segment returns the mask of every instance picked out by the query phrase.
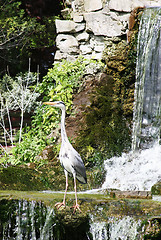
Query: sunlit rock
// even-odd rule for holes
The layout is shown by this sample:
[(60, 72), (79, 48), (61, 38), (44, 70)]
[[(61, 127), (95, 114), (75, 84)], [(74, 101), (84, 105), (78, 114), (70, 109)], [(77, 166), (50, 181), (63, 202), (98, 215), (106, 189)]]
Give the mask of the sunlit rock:
[(77, 13), (73, 13), (73, 21), (77, 23), (79, 23), (83, 22), (83, 18), (84, 20), (83, 15), (80, 15)]
[(130, 12), (131, 10), (132, 5), (132, 1), (130, 0), (120, 0), (118, 1), (114, 0), (110, 0), (109, 4), (109, 8), (112, 10), (123, 12)]
[(76, 37), (76, 39), (80, 42), (81, 42), (84, 41), (82, 42), (86, 41), (84, 42), (88, 41), (90, 36), (89, 35), (87, 32), (82, 32), (84, 33), (79, 33)]
[(92, 49), (91, 49), (90, 45), (81, 45), (80, 48), (81, 53), (83, 54), (87, 54), (92, 53)]
[(96, 1), (90, 0), (84, 0), (84, 5), (85, 11), (89, 12), (98, 10), (102, 9), (102, 1), (100, 0), (94, 0)]
[(117, 21), (112, 19), (109, 15), (104, 14), (101, 12), (91, 12), (89, 13), (85, 13), (84, 16), (86, 23), (86, 31), (94, 33), (94, 35), (108, 36), (109, 37), (116, 36), (120, 36), (122, 32), (123, 25), (118, 23)]
[(72, 32), (76, 31), (75, 30), (75, 23), (73, 21), (69, 20), (62, 20), (56, 19), (55, 21), (56, 29), (57, 33)]
[(81, 31), (85, 29), (85, 23), (75, 23), (74, 21), (68, 20), (62, 20), (56, 19), (55, 21), (57, 33), (72, 33)]
[(73, 36), (71, 35), (59, 34), (56, 39), (56, 42), (57, 48), (61, 50), (61, 52), (66, 53), (78, 53), (78, 43), (77, 39)]
[(75, 32), (81, 32), (81, 31), (85, 30), (85, 23), (75, 23)]

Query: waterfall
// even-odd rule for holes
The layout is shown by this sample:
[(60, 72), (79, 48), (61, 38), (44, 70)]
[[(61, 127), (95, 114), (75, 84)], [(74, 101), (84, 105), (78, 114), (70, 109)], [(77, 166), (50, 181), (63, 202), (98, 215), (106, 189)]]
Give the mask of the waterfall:
[(159, 145), (161, 124), (161, 50), (161, 8), (149, 8), (145, 9), (141, 19), (138, 37), (137, 56), (136, 75), (135, 98), (133, 120), (132, 150), (129, 154), (123, 153), (121, 157), (114, 157), (105, 161), (106, 178), (102, 187), (103, 189), (112, 188), (123, 190), (151, 190), (152, 185), (161, 179), (161, 145)]
[(160, 138), (160, 119), (161, 115), (160, 111), (161, 105), (161, 27), (161, 8), (146, 8), (141, 19), (138, 37), (137, 54), (136, 74), (135, 97), (133, 125), (133, 134), (132, 149), (134, 150), (142, 148), (142, 149), (147, 148)]
[[(143, 218), (139, 218), (135, 216), (103, 216), (104, 208), (99, 205), (96, 208), (95, 213), (89, 213), (89, 218), (90, 228), (82, 228), (82, 225), (79, 225), (80, 218), (77, 227), (71, 219), (71, 224), (64, 226), (61, 217), (60, 219), (61, 214), (60, 213), (59, 218), (55, 218), (56, 215), (53, 208), (48, 206), (44, 206), (41, 202), (21, 200), (1, 200), (0, 203), (1, 207), (0, 226), (0, 239), (4, 240), (8, 239), (17, 240), (56, 240), (71, 239), (76, 240), (80, 239), (85, 240), (114, 240), (118, 239), (121, 240), (125, 240), (142, 239), (141, 235), (144, 229), (144, 225), (142, 225)], [(95, 214), (99, 211), (99, 215)], [(76, 231), (78, 234), (75, 235)], [(76, 218), (79, 216), (77, 214)], [(81, 229), (79, 232), (79, 227)], [(72, 216), (69, 218), (72, 219)], [(85, 223), (88, 225), (88, 222)]]
[(140, 235), (140, 233), (138, 230), (141, 225), (141, 220), (137, 219), (137, 220), (132, 217), (128, 216), (121, 217), (123, 218), (110, 217), (107, 222), (99, 222), (95, 221), (92, 223), (91, 224), (90, 232), (92, 233), (93, 240), (109, 240), (107, 239), (114, 240), (118, 239), (121, 240), (132, 240), (137, 238), (135, 237), (139, 237), (136, 239), (141, 239)]

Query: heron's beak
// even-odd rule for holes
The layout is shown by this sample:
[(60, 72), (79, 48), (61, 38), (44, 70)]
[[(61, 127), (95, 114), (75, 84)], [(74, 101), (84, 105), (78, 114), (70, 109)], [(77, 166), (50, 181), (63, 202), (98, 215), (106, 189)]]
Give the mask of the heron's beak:
[(43, 102), (43, 104), (48, 105), (52, 105), (52, 106), (57, 104), (54, 102)]

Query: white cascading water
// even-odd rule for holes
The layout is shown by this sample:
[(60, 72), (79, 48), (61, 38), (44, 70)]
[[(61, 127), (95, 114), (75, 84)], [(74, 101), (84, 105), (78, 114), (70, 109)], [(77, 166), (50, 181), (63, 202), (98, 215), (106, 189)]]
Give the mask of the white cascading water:
[(135, 96), (133, 124), (133, 132), (132, 151), (127, 154), (123, 153), (121, 157), (114, 157), (105, 161), (106, 179), (102, 187), (103, 189), (112, 188), (122, 190), (132, 190), (149, 191), (154, 184), (161, 179), (161, 145), (159, 144), (160, 140), (161, 118), (161, 26), (161, 8), (148, 8), (144, 10), (140, 25), (138, 40), (137, 54), (136, 77)]
[[(91, 226), (90, 231), (94, 240), (109, 240), (107, 239), (114, 240), (133, 240), (137, 238), (135, 237), (140, 234), (138, 230), (141, 224), (141, 220), (136, 220), (132, 217), (128, 216), (126, 216), (122, 218), (112, 218), (112, 217), (108, 219), (108, 222), (94, 222), (89, 226)], [(141, 239), (141, 236), (140, 238), (138, 237), (137, 239)]]

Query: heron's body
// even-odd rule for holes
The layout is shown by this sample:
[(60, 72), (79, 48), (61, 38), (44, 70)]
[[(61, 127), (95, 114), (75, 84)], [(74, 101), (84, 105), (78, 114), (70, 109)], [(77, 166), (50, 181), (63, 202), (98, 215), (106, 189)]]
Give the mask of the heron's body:
[(84, 165), (80, 156), (76, 150), (74, 149), (70, 143), (71, 142), (66, 142), (66, 144), (62, 143), (59, 155), (60, 162), (64, 169), (65, 170), (70, 174), (75, 175), (79, 182), (84, 184), (87, 183), (86, 175), (86, 171)]
[(66, 133), (65, 126), (65, 106), (63, 102), (56, 101), (58, 102), (46, 102), (43, 104), (52, 105), (58, 107), (62, 110), (61, 123), (61, 135), (62, 141), (59, 156), (60, 162), (64, 169), (65, 174), (66, 178), (66, 188), (63, 202), (57, 204), (58, 208), (63, 205), (65, 205), (65, 201), (68, 185), (68, 173), (71, 175), (73, 175), (74, 181), (75, 194), (76, 200), (76, 204), (74, 207), (74, 213), (76, 209), (79, 209), (80, 210), (78, 205), (77, 202), (76, 183), (76, 178), (77, 178), (79, 182), (84, 184), (87, 183), (86, 172), (86, 170), (83, 162), (79, 154), (73, 147), (69, 141)]

